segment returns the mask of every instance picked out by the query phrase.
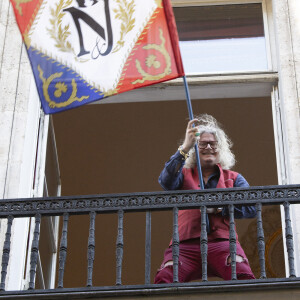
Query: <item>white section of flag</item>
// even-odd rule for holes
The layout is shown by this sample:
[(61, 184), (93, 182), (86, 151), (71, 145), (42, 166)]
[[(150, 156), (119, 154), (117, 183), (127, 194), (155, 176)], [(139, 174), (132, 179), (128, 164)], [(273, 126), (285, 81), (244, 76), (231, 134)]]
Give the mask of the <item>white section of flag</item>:
[[(122, 69), (141, 33), (157, 7), (155, 0), (128, 0), (127, 2), (134, 1), (134, 12), (131, 17), (135, 19), (135, 25), (133, 29), (125, 35), (124, 45), (120, 50), (115, 53), (111, 53), (106, 56), (100, 56), (96, 59), (92, 59), (91, 56), (97, 54), (96, 39), (100, 37), (84, 22), (80, 21), (85, 49), (91, 53), (80, 57), (79, 61), (75, 61), (80, 49), (77, 30), (70, 12), (65, 12), (61, 23), (61, 27), (69, 26), (68, 31), (71, 33), (63, 43), (65, 45), (67, 41), (71, 44), (75, 53), (65, 52), (56, 46), (59, 34), (56, 34), (56, 39), (52, 38), (49, 29), (53, 32), (58, 33), (58, 29), (49, 21), (55, 19), (56, 24), (58, 21), (58, 17), (53, 18), (53, 9), (55, 13), (58, 4), (63, 0), (50, 0), (44, 2), (41, 9), (36, 18), (29, 34), (31, 41), (31, 46), (78, 73), (89, 83), (102, 91), (107, 91), (116, 87), (120, 78)], [(76, 0), (74, 0), (69, 7), (73, 6), (85, 12), (104, 28), (106, 28), (106, 23), (104, 11), (104, 0), (99, 0), (94, 6), (92, 0), (85, 0), (85, 3), (91, 5), (80, 9)], [(113, 49), (121, 38), (120, 33), (121, 31), (122, 21), (116, 18), (115, 10), (119, 7), (118, 2), (125, 2), (122, 0), (109, 0), (111, 21), (113, 34)]]

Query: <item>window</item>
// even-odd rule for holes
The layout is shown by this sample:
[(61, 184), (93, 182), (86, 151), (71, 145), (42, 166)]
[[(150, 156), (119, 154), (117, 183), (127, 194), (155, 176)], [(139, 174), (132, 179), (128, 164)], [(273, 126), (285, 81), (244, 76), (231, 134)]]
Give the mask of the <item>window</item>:
[(184, 67), (187, 74), (212, 73), (227, 72), (264, 71), (268, 70), (268, 65), (267, 52), (262, 4), (260, 3), (252, 3), (250, 4), (218, 5), (202, 6), (194, 6), (174, 7), (174, 11), (179, 35), (181, 53), (182, 53)]
[[(54, 130), (52, 120), (49, 116), (42, 115), (40, 125), (39, 141), (38, 148), (36, 173), (35, 190), (36, 196), (41, 196), (45, 197), (52, 196), (60, 196), (61, 183), (60, 180), (60, 171), (57, 154)], [(50, 288), (54, 288), (58, 242), (58, 238), (59, 216), (54, 217), (42, 217), (40, 225), (39, 247), (36, 280), (36, 288), (46, 289)], [(33, 238), (33, 234), (35, 227), (35, 222), (33, 217), (29, 224), (30, 230), (27, 253), (27, 266), (25, 272), (25, 287), (28, 288), (30, 276), (30, 264), (31, 246)]]

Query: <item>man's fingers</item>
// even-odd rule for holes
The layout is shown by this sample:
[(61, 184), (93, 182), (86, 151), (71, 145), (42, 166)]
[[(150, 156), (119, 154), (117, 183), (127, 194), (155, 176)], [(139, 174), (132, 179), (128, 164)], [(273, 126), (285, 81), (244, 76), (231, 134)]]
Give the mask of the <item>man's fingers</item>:
[(193, 126), (194, 124), (199, 123), (198, 119), (194, 119), (190, 121), (189, 120), (186, 131), (185, 139), (183, 143), (183, 146), (186, 152), (187, 152), (195, 145), (196, 141), (197, 140), (196, 135), (198, 132), (197, 128)]
[(194, 134), (199, 131), (196, 129), (198, 128), (190, 128), (192, 129), (188, 129), (187, 132), (188, 134), (193, 133)]
[(187, 128), (193, 128), (193, 125), (198, 122), (199, 122), (198, 119), (194, 119), (190, 121), (189, 120)]

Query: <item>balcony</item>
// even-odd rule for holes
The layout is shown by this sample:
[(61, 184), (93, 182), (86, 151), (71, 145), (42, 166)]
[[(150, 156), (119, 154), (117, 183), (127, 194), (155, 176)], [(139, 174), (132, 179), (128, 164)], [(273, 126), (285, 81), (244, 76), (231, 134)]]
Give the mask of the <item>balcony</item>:
[[(295, 266), (295, 256), (293, 244), (293, 236), (290, 213), (292, 204), (300, 204), (300, 185), (288, 185), (286, 186), (273, 186), (197, 191), (180, 191), (122, 194), (113, 194), (71, 197), (58, 197), (27, 199), (10, 199), (2, 200), (0, 206), (0, 217), (7, 220), (7, 228), (2, 257), (1, 288), (0, 299), (81, 299), (111, 297), (116, 298), (133, 298), (137, 299), (147, 296), (155, 299), (159, 299), (164, 296), (168, 299), (184, 298), (195, 299), (201, 294), (206, 299), (248, 299), (255, 297), (281, 299), (297, 297), (300, 292), (300, 278), (296, 277)], [(206, 209), (213, 207), (229, 207), (230, 231), (231, 267), (232, 273), (230, 281), (208, 281), (205, 257), (207, 252)], [(201, 208), (202, 220), (201, 240), (202, 258), (202, 281), (198, 282), (182, 283), (178, 282), (178, 257), (179, 249), (178, 226), (178, 209)], [(236, 280), (236, 238), (234, 214), (234, 205), (256, 205), (257, 250), (260, 268), (260, 278), (253, 280)], [(154, 211), (168, 210), (173, 212), (173, 238), (174, 284), (151, 284), (151, 216)], [(15, 219), (33, 217), (34, 229), (30, 258), (30, 272), (29, 289), (16, 291), (5, 291), (5, 284), (9, 261), (12, 225)], [(130, 285), (122, 285), (124, 234), (127, 228), (123, 226), (124, 215), (131, 212), (146, 213), (145, 260), (145, 277), (144, 284)], [(266, 278), (265, 243), (262, 213), (262, 207), (267, 205), (282, 206), (284, 211), (285, 225), (285, 237), (289, 278)], [(97, 233), (95, 229), (95, 221), (97, 214), (117, 214), (118, 226), (116, 237), (116, 248), (111, 250), (116, 252), (116, 277), (114, 286), (93, 286), (93, 280), (95, 252), (97, 251), (95, 240)], [(35, 285), (39, 246), (41, 217), (61, 216), (61, 227), (57, 279), (56, 289), (36, 289)], [(89, 231), (87, 251), (86, 287), (64, 288), (64, 275), (69, 252), (68, 245), (68, 227), (69, 217), (74, 215), (89, 215)]]

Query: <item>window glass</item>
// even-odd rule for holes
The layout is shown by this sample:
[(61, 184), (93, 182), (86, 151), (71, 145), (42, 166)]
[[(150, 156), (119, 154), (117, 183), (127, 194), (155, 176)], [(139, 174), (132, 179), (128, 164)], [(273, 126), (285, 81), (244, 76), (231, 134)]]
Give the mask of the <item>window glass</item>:
[(268, 70), (263, 20), (262, 6), (259, 2), (254, 4), (225, 5), (174, 7), (174, 12), (178, 30), (181, 50), (185, 72), (191, 74), (225, 72), (256, 71)]

